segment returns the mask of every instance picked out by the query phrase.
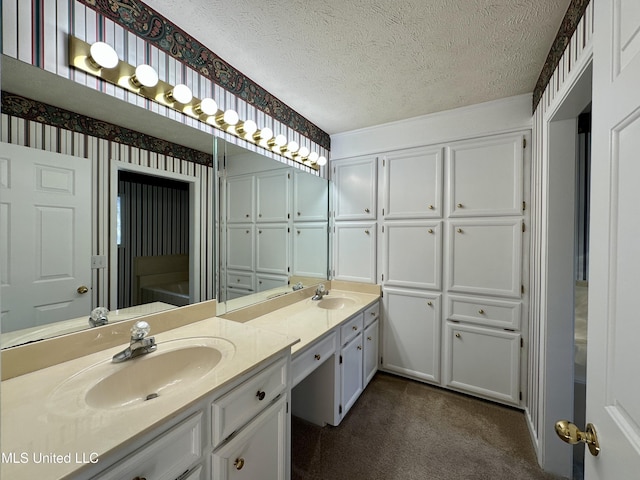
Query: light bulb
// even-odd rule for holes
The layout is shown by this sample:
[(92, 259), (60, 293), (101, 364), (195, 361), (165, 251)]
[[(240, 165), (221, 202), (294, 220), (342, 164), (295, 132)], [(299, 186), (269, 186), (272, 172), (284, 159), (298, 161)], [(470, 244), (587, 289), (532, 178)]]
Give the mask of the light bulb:
[(233, 110), (229, 109), (224, 112), (216, 115), (216, 122), (221, 126), (230, 126), (238, 124), (239, 118), (238, 113)]
[(101, 68), (110, 69), (116, 67), (120, 61), (115, 50), (108, 44), (104, 42), (94, 42), (90, 48), (90, 55), (89, 60), (95, 68)]
[(191, 89), (187, 86), (183, 84), (175, 85), (171, 91), (167, 92), (166, 97), (171, 101), (176, 101), (182, 104), (187, 104), (192, 101), (193, 95)]
[(267, 141), (271, 140), (273, 136), (273, 132), (270, 128), (266, 127), (256, 132), (253, 136), (254, 140), (258, 141), (263, 140)]
[(316, 163), (319, 157), (319, 155), (318, 153), (314, 151), (309, 154), (308, 159), (311, 163)]
[(317, 164), (320, 166), (322, 166), (326, 165), (327, 161), (327, 158), (324, 156), (320, 156), (317, 160)]
[(294, 141), (290, 141), (286, 146), (286, 149), (293, 154), (294, 153), (298, 152), (298, 151), (300, 148), (298, 143)]
[(193, 109), (199, 114), (204, 114), (210, 116), (216, 114), (218, 110), (218, 106), (214, 99), (207, 97), (202, 99), (198, 105)]
[(257, 124), (252, 120), (248, 120), (239, 123), (236, 127), (236, 132), (241, 135), (245, 135), (248, 137), (252, 137), (257, 130)]
[(130, 78), (131, 83), (137, 88), (146, 87), (152, 88), (158, 84), (159, 78), (157, 73), (154, 68), (146, 64), (142, 64), (137, 66), (135, 70), (135, 74)]
[(269, 144), (270, 146), (281, 147), (286, 144), (287, 140), (285, 136), (282, 134), (278, 134), (271, 140)]
[(298, 152), (299, 156), (306, 159), (309, 156), (310, 152), (309, 148), (305, 146), (301, 146)]

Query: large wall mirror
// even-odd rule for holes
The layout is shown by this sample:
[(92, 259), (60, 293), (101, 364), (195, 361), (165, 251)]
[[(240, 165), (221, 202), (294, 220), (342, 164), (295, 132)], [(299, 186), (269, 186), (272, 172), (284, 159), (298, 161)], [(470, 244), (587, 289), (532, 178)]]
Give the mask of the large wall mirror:
[(218, 139), (220, 175), (219, 185), (220, 207), (220, 254), (221, 264), (218, 300), (218, 313), (223, 313), (289, 293), (303, 287), (315, 285), (328, 277), (328, 243), (329, 181), (323, 178)]
[[(327, 277), (328, 262), (327, 247), (327, 180), (225, 142), (208, 134), (2, 55), (2, 91), (10, 93), (116, 125), (185, 147), (187, 152), (211, 156), (211, 165), (196, 164), (185, 159), (145, 153), (143, 149), (109, 143), (83, 143), (81, 135), (61, 133), (55, 127), (15, 118), (2, 134), (16, 144), (20, 135), (41, 136), (40, 145), (50, 136), (56, 137), (57, 146), (31, 148), (3, 143), (0, 155), (0, 232), (0, 261), (2, 318), (0, 340), (2, 349), (91, 327), (88, 316), (95, 307), (107, 306), (109, 323), (217, 297), (224, 312), (289, 292), (298, 284), (307, 286)], [(10, 189), (6, 185), (20, 186), (34, 174), (11, 166), (25, 167), (30, 161), (38, 171), (38, 197), (22, 188)], [(31, 204), (29, 213), (18, 214), (17, 205)], [(217, 176), (217, 162), (224, 162), (223, 175)], [(24, 176), (9, 179), (9, 172)]]

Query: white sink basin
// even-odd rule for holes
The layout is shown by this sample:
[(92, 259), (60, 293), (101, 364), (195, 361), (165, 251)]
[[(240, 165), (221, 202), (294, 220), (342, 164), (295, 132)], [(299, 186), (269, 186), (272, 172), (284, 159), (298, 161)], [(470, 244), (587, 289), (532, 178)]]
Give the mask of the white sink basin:
[(356, 301), (353, 299), (346, 297), (326, 297), (321, 300), (315, 302), (319, 308), (330, 310), (336, 310), (341, 309), (345, 307), (355, 305)]
[(59, 385), (50, 397), (48, 404), (52, 407), (73, 409), (74, 405), (81, 409), (88, 407), (96, 409), (119, 409), (145, 405), (146, 402), (157, 402), (163, 399), (184, 391), (231, 358), (236, 350), (233, 344), (226, 340), (214, 337), (194, 337), (158, 343), (157, 351), (121, 363), (115, 364), (109, 359), (94, 365), (78, 373)]

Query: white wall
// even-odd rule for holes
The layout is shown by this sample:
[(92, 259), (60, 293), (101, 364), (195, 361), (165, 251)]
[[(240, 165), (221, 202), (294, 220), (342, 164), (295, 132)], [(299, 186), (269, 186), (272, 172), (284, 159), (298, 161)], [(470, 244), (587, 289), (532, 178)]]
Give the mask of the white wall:
[(433, 144), (531, 128), (532, 124), (532, 94), (527, 94), (417, 117), (333, 135), (331, 137), (331, 156), (332, 160)]

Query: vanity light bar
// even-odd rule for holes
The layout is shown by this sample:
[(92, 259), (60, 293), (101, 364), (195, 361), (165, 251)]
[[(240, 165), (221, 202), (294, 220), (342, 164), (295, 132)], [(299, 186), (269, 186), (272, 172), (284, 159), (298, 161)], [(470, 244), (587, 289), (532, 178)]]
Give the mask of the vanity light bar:
[[(318, 159), (325, 159), (316, 152), (310, 152), (307, 147), (301, 147), (294, 141), (288, 141), (283, 134), (276, 135), (267, 127), (261, 129), (251, 120), (241, 120), (234, 110), (220, 111), (215, 101), (210, 98), (199, 99), (194, 97), (189, 87), (183, 84), (171, 85), (159, 79), (156, 71), (149, 65), (140, 65), (136, 67), (118, 59), (117, 54), (113, 48), (103, 42), (97, 42), (91, 45), (76, 37), (69, 35), (69, 60), (70, 66), (128, 90), (167, 107), (196, 118), (217, 128), (309, 167), (318, 170), (322, 164)], [(106, 52), (106, 61), (102, 58), (93, 58), (100, 54), (96, 52)]]

